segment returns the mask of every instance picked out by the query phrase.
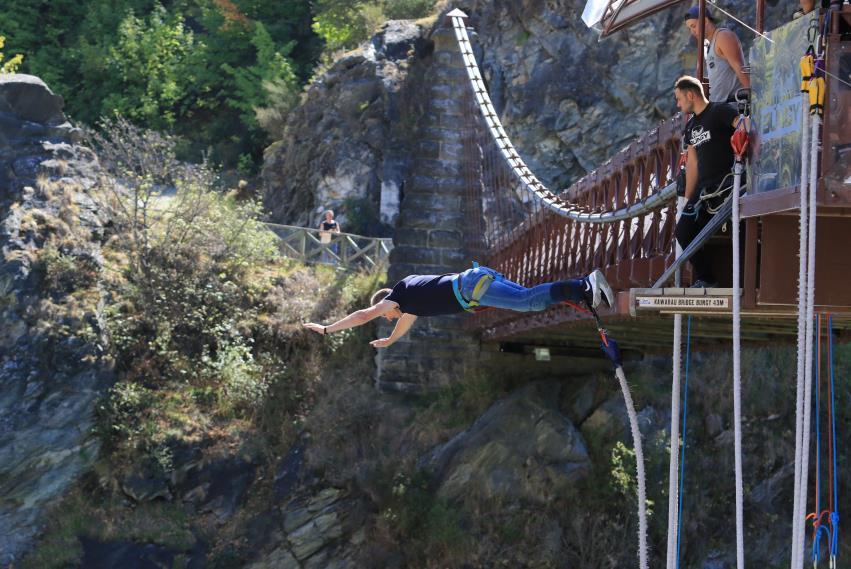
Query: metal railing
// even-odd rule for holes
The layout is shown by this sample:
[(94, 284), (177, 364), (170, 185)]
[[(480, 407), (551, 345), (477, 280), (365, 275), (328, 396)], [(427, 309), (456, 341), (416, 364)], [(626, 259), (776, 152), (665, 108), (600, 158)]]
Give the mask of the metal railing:
[[(392, 238), (376, 238), (347, 233), (322, 232), (318, 229), (294, 226), (266, 223), (267, 227), (280, 238), (279, 249), (284, 256), (307, 263), (316, 263), (339, 266), (348, 269), (385, 267), (388, 261), (389, 254), (393, 247)], [(331, 237), (327, 243), (322, 241), (321, 232)]]

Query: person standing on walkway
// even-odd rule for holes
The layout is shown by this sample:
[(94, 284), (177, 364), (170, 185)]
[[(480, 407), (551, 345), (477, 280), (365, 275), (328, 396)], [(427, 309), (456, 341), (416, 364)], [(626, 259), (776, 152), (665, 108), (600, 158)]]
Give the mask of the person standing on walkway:
[[(723, 27), (716, 27), (714, 18), (706, 9), (705, 14), (705, 40), (708, 44), (705, 57), (706, 73), (709, 83), (709, 102), (734, 102), (738, 89), (745, 88), (750, 89), (750, 78), (744, 70), (744, 57), (742, 47), (738, 37), (733, 31)], [(699, 35), (699, 10), (697, 6), (692, 6), (685, 15), (685, 24), (696, 39)]]
[(322, 253), (322, 262), (336, 263), (336, 259), (326, 250), (330, 247), (332, 252), (337, 253), (336, 243), (332, 245), (332, 236), (341, 232), (340, 224), (334, 218), (334, 211), (328, 210), (323, 213), (323, 219), (319, 225), (319, 231), (320, 241), (325, 249)]
[[(679, 109), (685, 114), (694, 113), (686, 125), (683, 139), (687, 146), (685, 196), (687, 203), (677, 223), (676, 230), (677, 241), (685, 249), (713, 217), (714, 212), (729, 195), (733, 182), (731, 171), (734, 161), (734, 155), (730, 140), (736, 128), (739, 117), (737, 112), (732, 106), (722, 102), (710, 102), (705, 98), (702, 85), (696, 77), (682, 76), (675, 82), (675, 95)], [(713, 273), (711, 257), (701, 248), (689, 258), (694, 270), (695, 280), (692, 287), (709, 288), (715, 286), (717, 282)], [(712, 199), (706, 199), (711, 193)]]

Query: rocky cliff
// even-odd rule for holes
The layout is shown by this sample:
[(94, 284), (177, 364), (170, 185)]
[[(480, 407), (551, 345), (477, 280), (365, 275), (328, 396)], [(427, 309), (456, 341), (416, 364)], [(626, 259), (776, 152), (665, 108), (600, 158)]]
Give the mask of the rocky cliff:
[(266, 149), (263, 172), (264, 200), (274, 222), (316, 226), (324, 209), (336, 209), (347, 232), (352, 221), (363, 231), (375, 228), (373, 219), (354, 220), (353, 211), (361, 200), (368, 210), (381, 211), (376, 220), (392, 224), (398, 211), (399, 198), (411, 161), (410, 103), (405, 100), (410, 64), (428, 47), (424, 39), (425, 29), (421, 24), (391, 20), (369, 43), (337, 60), (307, 88), (301, 105), (292, 112), (287, 122), (284, 138)]
[[(695, 72), (695, 43), (682, 23), (686, 5), (667, 10), (603, 41), (579, 19), (585, 3), (579, 0), (469, 0), (445, 8), (459, 7), (469, 15), (469, 25), (478, 33), (478, 57), (493, 103), (516, 147), (538, 177), (550, 188), (563, 189), (606, 160), (636, 136), (676, 112), (671, 87), (678, 75)], [(418, 23), (390, 22), (371, 42), (344, 56), (318, 77), (307, 91), (302, 105), (289, 117), (285, 137), (268, 148), (263, 172), (265, 204), (277, 222), (315, 225), (318, 212), (329, 206), (346, 215), (346, 197), (366, 199), (391, 224), (404, 186), (409, 185), (417, 163), (416, 140), (428, 125), (421, 121), (431, 93), (419, 81), (428, 66), (443, 64), (431, 57), (431, 34), (443, 24), (443, 17)], [(753, 22), (753, 3), (739, 0), (724, 7), (746, 22)], [(720, 13), (719, 21), (737, 31), (747, 49), (755, 35)], [(789, 17), (789, 10), (772, 9), (767, 12), (768, 29)]]
[(66, 121), (62, 113), (62, 98), (53, 94), (43, 82), (29, 75), (0, 75), (0, 498), (0, 566), (14, 560), (37, 532), (40, 512), (57, 498), (96, 457), (99, 445), (90, 435), (93, 410), (100, 389), (110, 382), (110, 372), (101, 358), (100, 298), (96, 286), (101, 265), (100, 246), (103, 222), (98, 208), (88, 192), (95, 183), (97, 162), (91, 151), (79, 145), (81, 132)]

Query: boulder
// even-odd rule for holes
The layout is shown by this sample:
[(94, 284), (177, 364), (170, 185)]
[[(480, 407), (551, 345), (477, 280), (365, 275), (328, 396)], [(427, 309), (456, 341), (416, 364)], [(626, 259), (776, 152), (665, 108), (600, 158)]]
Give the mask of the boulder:
[(468, 429), (436, 449), (419, 463), (434, 472), (439, 495), (451, 500), (504, 498), (542, 504), (547, 503), (589, 472), (590, 462), (584, 441), (579, 432), (557, 407), (560, 385), (554, 382), (539, 382), (520, 389), (492, 406)]
[(23, 74), (0, 74), (0, 112), (8, 113), (17, 116), (22, 120), (34, 123), (53, 124), (64, 122), (62, 111), (64, 101), (61, 96), (55, 95), (41, 79), (35, 76)]

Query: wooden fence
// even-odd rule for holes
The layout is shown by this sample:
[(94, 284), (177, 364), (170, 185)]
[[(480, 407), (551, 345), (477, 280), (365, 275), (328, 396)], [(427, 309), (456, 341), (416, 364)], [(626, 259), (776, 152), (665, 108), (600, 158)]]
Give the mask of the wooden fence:
[(368, 269), (385, 267), (393, 246), (391, 238), (375, 238), (346, 233), (330, 233), (330, 242), (322, 243), (319, 229), (268, 223), (265, 225), (279, 237), (279, 249), (284, 256), (308, 263), (317, 263), (340, 266), (348, 270), (364, 268)]

